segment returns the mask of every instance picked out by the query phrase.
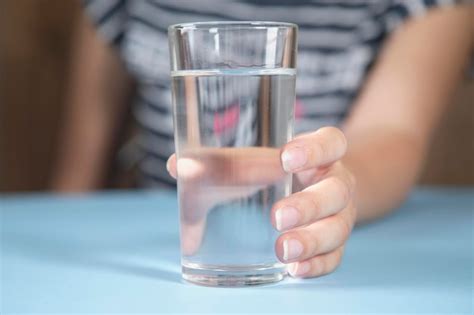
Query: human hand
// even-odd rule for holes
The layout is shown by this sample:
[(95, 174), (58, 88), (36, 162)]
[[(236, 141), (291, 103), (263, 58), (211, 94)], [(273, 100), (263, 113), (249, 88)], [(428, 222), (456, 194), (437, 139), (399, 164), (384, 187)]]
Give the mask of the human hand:
[(199, 250), (206, 227), (206, 222), (209, 211), (219, 204), (248, 197), (276, 182), (288, 176), (280, 165), (280, 148), (254, 147), (212, 148), (208, 147), (198, 147), (182, 152), (178, 161), (174, 153), (168, 160), (167, 167), (171, 176), (178, 179), (181, 223), (181, 248), (184, 255), (189, 256), (194, 254)]
[(350, 234), (356, 219), (356, 212), (354, 199), (355, 189), (355, 178), (345, 166), (341, 160), (347, 150), (347, 143), (343, 133), (339, 129), (331, 127), (324, 127), (315, 132), (299, 136), (283, 147), (281, 157), (284, 170), (295, 175), (297, 192), (275, 203), (272, 209), (272, 222), (276, 229), (282, 233), (276, 242), (275, 248), (277, 255), (282, 262), (289, 264), (288, 270), (291, 275), (297, 277), (313, 277), (322, 275), (332, 272), (340, 263), (344, 249), (344, 245)]
[[(335, 128), (323, 128), (313, 133), (299, 136), (280, 149), (270, 148), (199, 148), (183, 154), (177, 163), (175, 154), (171, 156), (167, 164), (169, 173), (176, 178), (178, 172), (181, 183), (180, 193), (187, 198), (181, 198), (181, 244), (184, 255), (191, 255), (199, 249), (205, 228), (207, 214), (217, 203), (248, 196), (285, 177), (285, 171), (295, 175), (295, 193), (275, 203), (272, 209), (272, 222), (276, 229), (282, 232), (276, 243), (275, 249), (277, 255), (282, 262), (289, 263), (289, 271), (292, 276), (309, 277), (322, 275), (335, 269), (341, 260), (344, 244), (352, 229), (355, 219), (355, 209), (353, 205), (354, 183), (353, 177), (340, 160), (346, 150), (347, 145), (343, 133)], [(232, 186), (232, 190), (216, 192), (219, 187)], [(298, 151), (304, 155), (297, 155)]]

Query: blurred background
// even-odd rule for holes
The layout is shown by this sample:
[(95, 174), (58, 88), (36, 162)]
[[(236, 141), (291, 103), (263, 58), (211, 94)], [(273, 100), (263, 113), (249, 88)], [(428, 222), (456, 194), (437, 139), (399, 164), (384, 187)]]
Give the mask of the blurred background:
[[(59, 123), (65, 107), (65, 93), (68, 82), (74, 31), (81, 9), (79, 1), (71, 0), (0, 0), (0, 191), (32, 191), (49, 189), (59, 142)], [(440, 127), (437, 131), (420, 183), (425, 184), (456, 185), (474, 185), (474, 177), (473, 160), (474, 156), (474, 80), (466, 78), (460, 86)], [(112, 167), (109, 178), (103, 188), (129, 187), (133, 173)], [(114, 165), (116, 159), (112, 159), (109, 165)]]

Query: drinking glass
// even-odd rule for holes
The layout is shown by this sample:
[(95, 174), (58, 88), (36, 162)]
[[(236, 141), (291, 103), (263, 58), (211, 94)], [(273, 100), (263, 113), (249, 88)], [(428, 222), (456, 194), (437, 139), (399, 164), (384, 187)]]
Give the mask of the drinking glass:
[(273, 22), (201, 22), (169, 26), (169, 35), (177, 174), (183, 278), (194, 283), (213, 286), (238, 286), (268, 283), (281, 280), (286, 274), (285, 266), (275, 257), (274, 246), (278, 233), (272, 226), (270, 216), (272, 204), (291, 193), (291, 175), (284, 173), (280, 159), (280, 148), (291, 139), (293, 132), (296, 68), (296, 48), (297, 26), (293, 24)]

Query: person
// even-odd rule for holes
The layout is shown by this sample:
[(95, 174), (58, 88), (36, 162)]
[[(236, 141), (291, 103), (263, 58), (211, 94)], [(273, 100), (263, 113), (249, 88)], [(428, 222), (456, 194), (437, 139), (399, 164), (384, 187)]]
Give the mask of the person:
[(296, 184), (293, 194), (277, 202), (272, 209), (272, 223), (281, 233), (276, 243), (276, 254), (284, 262), (289, 264), (289, 273), (296, 277), (315, 277), (332, 272), (340, 263), (346, 242), (355, 224), (372, 220), (384, 216), (402, 202), (416, 181), (436, 125), (448, 107), (448, 101), (468, 65), (474, 44), (472, 6), (439, 0), (317, 0), (233, 1), (203, 0), (99, 1), (85, 1), (87, 15), (82, 16), (79, 24), (69, 103), (66, 113), (63, 139), (53, 186), (57, 191), (82, 191), (100, 187), (106, 173), (109, 152), (135, 86), (134, 113), (141, 129), (137, 144), (140, 154), (141, 184), (147, 186), (170, 187), (175, 185), (176, 165), (174, 151), (170, 93), (169, 62), (166, 31), (169, 24), (213, 20), (274, 20), (299, 24), (299, 41), (296, 116), (296, 137), (281, 149), (281, 161), (284, 171), (295, 174)]

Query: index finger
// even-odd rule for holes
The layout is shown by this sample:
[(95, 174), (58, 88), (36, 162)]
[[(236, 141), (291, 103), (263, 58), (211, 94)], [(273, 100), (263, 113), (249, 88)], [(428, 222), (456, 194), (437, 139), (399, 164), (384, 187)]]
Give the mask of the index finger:
[(284, 171), (292, 173), (314, 168), (325, 167), (337, 161), (343, 157), (347, 149), (347, 142), (343, 133), (340, 129), (333, 127), (323, 127), (315, 132), (303, 135), (294, 139), (285, 145), (282, 149), (281, 160)]

